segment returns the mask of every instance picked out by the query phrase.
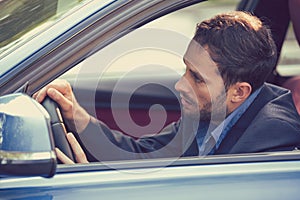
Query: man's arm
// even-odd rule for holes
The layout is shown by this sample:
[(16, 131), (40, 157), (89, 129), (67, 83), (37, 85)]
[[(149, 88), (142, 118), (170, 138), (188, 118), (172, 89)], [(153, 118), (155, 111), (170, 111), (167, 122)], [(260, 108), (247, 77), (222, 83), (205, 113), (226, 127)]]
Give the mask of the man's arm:
[[(93, 161), (136, 159), (147, 158), (170, 157), (180, 157), (184, 152), (182, 146), (189, 145), (189, 142), (185, 143), (182, 138), (182, 134), (177, 134), (179, 123), (173, 123), (167, 127), (159, 134), (148, 136), (136, 140), (120, 132), (111, 130), (105, 124), (89, 115), (78, 103), (68, 82), (64, 80), (55, 80), (38, 92), (33, 96), (38, 102), (42, 102), (47, 95), (59, 104), (65, 121), (72, 126), (71, 130), (78, 134), (76, 136), (79, 141), (71, 134), (71, 136), (68, 134), (67, 138), (75, 154), (76, 160), (78, 162), (87, 162), (86, 156), (80, 146), (81, 145), (88, 154), (95, 158)], [(58, 157), (65, 163), (70, 163), (61, 152), (57, 150)]]
[(149, 135), (143, 137), (138, 139), (135, 139), (122, 133), (118, 131), (112, 130), (102, 122), (92, 117), (91, 120), (86, 128), (83, 132), (78, 135), (78, 139), (82, 145), (86, 152), (98, 161), (121, 160), (144, 159), (150, 158), (169, 157), (178, 157), (183, 154), (180, 147), (182, 146), (182, 138), (178, 137), (174, 139), (177, 133), (178, 127), (179, 122), (173, 123), (163, 129), (159, 134)]

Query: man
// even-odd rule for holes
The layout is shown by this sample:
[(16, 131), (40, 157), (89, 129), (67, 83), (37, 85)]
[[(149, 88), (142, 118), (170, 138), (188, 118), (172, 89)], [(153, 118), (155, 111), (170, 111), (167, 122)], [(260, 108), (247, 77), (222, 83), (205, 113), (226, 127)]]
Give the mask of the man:
[[(218, 15), (197, 25), (196, 33), (183, 58), (186, 68), (185, 73), (175, 86), (176, 90), (180, 93), (182, 108), (182, 116), (179, 121), (171, 124), (162, 130), (160, 134), (147, 136), (135, 140), (116, 131), (110, 130), (106, 125), (90, 116), (77, 102), (70, 86), (66, 81), (57, 80), (47, 86), (34, 96), (40, 103), (47, 95), (60, 104), (63, 116), (71, 126), (72, 131), (77, 132), (78, 143), (73, 134), (69, 133), (67, 137), (75, 153), (77, 162), (86, 162), (93, 160), (106, 160), (165, 157), (194, 156), (212, 154), (241, 153), (290, 150), (300, 147), (300, 119), (292, 100), (291, 92), (264, 82), (276, 63), (276, 48), (269, 29), (262, 25), (260, 19), (243, 12), (232, 12)], [(72, 162), (58, 150), (58, 158), (65, 163)], [(84, 152), (80, 147), (79, 143), (84, 144)], [(84, 154), (88, 154), (88, 160)]]

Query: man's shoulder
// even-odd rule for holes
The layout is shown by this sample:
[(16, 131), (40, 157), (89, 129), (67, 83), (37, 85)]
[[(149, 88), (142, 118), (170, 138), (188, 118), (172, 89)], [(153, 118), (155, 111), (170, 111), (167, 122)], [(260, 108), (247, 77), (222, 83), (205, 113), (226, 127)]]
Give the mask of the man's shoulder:
[(274, 85), (268, 84), (264, 84), (259, 94), (240, 119), (230, 131), (227, 138), (226, 137), (221, 145), (218, 153), (239, 153), (260, 152), (278, 150), (284, 150), (278, 147), (284, 147), (285, 150), (291, 150), (298, 146), (300, 141), (300, 118), (294, 105), (290, 91)]
[(263, 106), (258, 110), (256, 110), (256, 115), (251, 124), (255, 124), (260, 126), (262, 128), (272, 126), (277, 127), (277, 128), (290, 126), (300, 130), (300, 117), (294, 104), (291, 93), (289, 90), (270, 84), (265, 84), (261, 92), (260, 97), (257, 98), (258, 101), (265, 101)]
[(300, 130), (300, 117), (294, 104), (292, 96), (290, 91), (284, 88), (274, 85), (265, 83), (262, 88), (259, 94), (255, 100), (246, 112), (242, 118), (244, 126), (251, 127), (252, 130), (269, 128), (271, 126), (278, 127), (283, 127), (283, 123), (288, 126), (295, 127)]
[(287, 95), (291, 95), (291, 94), (290, 90), (287, 89), (280, 86), (275, 85), (270, 83), (264, 83), (263, 87), (262, 85), (262, 90), (260, 94), (264, 95), (268, 95), (268, 96), (270, 95), (275, 98), (278, 97)]
[(257, 101), (265, 101), (264, 105), (261, 108), (257, 113), (261, 115), (270, 116), (276, 116), (274, 117), (286, 116), (299, 118), (299, 113), (298, 115), (297, 110), (293, 101), (292, 95), (290, 91), (284, 88), (275, 85), (269, 84), (265, 84), (258, 98), (257, 97)]

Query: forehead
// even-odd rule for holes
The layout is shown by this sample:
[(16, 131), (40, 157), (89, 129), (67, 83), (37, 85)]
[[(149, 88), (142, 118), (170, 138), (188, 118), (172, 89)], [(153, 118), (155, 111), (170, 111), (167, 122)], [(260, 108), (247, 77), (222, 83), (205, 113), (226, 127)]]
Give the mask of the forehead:
[(204, 74), (212, 76), (213, 75), (219, 75), (219, 73), (217, 65), (211, 58), (208, 52), (209, 50), (207, 44), (206, 46), (202, 46), (197, 42), (194, 40), (192, 40), (189, 45), (185, 54), (183, 58), (188, 67), (191, 68), (197, 72), (201, 74)]
[(220, 94), (225, 94), (226, 92), (224, 82), (219, 72), (217, 64), (212, 60), (208, 52), (209, 48), (206, 46), (203, 47), (199, 44), (196, 41), (192, 40), (189, 45), (183, 59), (186, 64), (187, 70), (191, 70), (201, 76), (204, 80), (206, 84), (208, 90), (212, 98), (216, 98), (220, 96)]

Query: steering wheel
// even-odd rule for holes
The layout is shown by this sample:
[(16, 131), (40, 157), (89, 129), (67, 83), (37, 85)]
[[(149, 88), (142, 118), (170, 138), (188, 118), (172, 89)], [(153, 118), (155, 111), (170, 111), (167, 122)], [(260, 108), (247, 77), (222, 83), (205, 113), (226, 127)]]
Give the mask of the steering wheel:
[(50, 116), (50, 121), (54, 140), (55, 146), (56, 147), (58, 148), (67, 156), (73, 161), (75, 161), (73, 155), (73, 153), (69, 144), (66, 137), (66, 130), (60, 110), (58, 105), (55, 101), (48, 97), (46, 97), (42, 103), (44, 107), (48, 112)]

